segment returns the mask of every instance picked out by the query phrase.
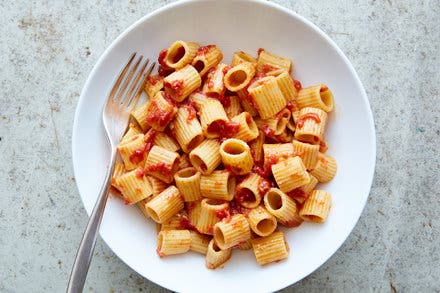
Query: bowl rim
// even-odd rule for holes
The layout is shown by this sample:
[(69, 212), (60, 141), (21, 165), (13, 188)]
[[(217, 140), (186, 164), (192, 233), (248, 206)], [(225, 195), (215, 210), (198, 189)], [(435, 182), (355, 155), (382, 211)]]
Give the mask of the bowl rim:
[[(361, 95), (364, 106), (367, 110), (367, 115), (370, 131), (369, 135), (371, 138), (371, 153), (372, 167), (366, 179), (368, 184), (368, 195), (363, 198), (362, 209), (356, 220), (351, 223), (346, 236), (335, 246), (334, 251), (325, 258), (320, 265), (311, 271), (303, 273), (295, 282), (285, 281), (280, 281), (274, 291), (280, 290), (297, 283), (313, 273), (322, 266), (337, 252), (353, 231), (365, 209), (366, 204), (371, 192), (376, 167), (377, 155), (377, 144), (375, 124), (371, 107), (364, 87), (358, 75), (350, 61), (336, 43), (322, 30), (316, 25), (303, 16), (290, 9), (273, 2), (262, 0), (221, 0), (232, 2), (248, 2), (260, 4), (285, 13), (308, 26), (321, 37), (325, 39), (341, 58), (349, 70), (355, 81), (356, 85), (360, 90)], [(74, 167), (77, 160), (75, 143), (78, 135), (78, 122), (80, 114), (80, 110), (85, 102), (85, 94), (91, 85), (91, 80), (109, 53), (122, 39), (134, 29), (148, 19), (168, 10), (188, 4), (215, 0), (178, 0), (162, 6), (143, 16), (132, 24), (121, 33), (112, 42), (103, 52), (98, 59), (87, 77), (86, 81), (83, 86), (76, 107), (73, 121), (72, 138), (71, 144), (72, 150), (72, 161), (74, 178), (76, 178), (78, 170)], [(117, 257), (131, 269), (144, 278), (164, 288), (178, 292), (179, 288), (174, 287), (160, 280), (151, 280), (145, 276), (132, 266), (121, 256), (115, 252), (111, 244), (106, 241), (101, 235), (101, 231), (98, 232), (101, 238)], [(78, 193), (88, 216), (90, 216), (93, 207), (89, 210), (85, 205), (79, 189), (78, 181), (75, 180)]]

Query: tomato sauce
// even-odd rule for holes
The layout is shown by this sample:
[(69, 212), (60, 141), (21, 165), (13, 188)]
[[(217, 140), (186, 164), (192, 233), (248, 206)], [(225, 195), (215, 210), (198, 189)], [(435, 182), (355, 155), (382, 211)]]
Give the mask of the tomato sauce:
[(302, 85), (300, 81), (297, 80), (292, 78), (292, 79), (294, 86), (297, 90), (298, 91), (302, 89)]
[(146, 169), (150, 172), (158, 172), (166, 176), (170, 175), (170, 174), (172, 170), (172, 166), (163, 162), (160, 162), (158, 163), (150, 166)]
[(266, 135), (264, 136), (270, 137), (274, 136), (275, 132), (275, 130), (271, 128), (266, 124), (263, 124), (262, 129), (261, 128), (262, 132)]
[(328, 149), (328, 147), (324, 141), (320, 141), (319, 144), (319, 152), (326, 152)]
[(258, 185), (258, 190), (260, 195), (262, 196), (267, 193), (268, 190), (272, 187), (270, 182), (269, 181), (264, 179), (265, 178), (260, 178)]
[(164, 87), (170, 89), (172, 94), (179, 97), (182, 96), (183, 92), (184, 85), (184, 81), (180, 79), (181, 80), (175, 80), (170, 83), (168, 82), (164, 83)]
[(235, 197), (236, 201), (240, 203), (240, 204), (244, 202), (255, 202), (256, 200), (256, 198), (252, 191), (246, 188), (236, 189)]
[(299, 118), (296, 124), (298, 128), (302, 128), (304, 125), (304, 124), (307, 119), (311, 119), (315, 121), (316, 123), (320, 123), (321, 121), (319, 116), (315, 113), (307, 113), (299, 117)]
[(131, 203), (128, 199), (124, 199), (124, 205), (130, 205)]
[(268, 178), (270, 177), (271, 173), (271, 169), (269, 168), (267, 169), (262, 166), (261, 163), (259, 164), (254, 164), (253, 169), (252, 167), (252, 172), (259, 175), (260, 176), (267, 179)]
[(231, 137), (238, 132), (240, 127), (239, 123), (231, 121), (217, 120), (210, 124), (207, 129), (209, 133), (215, 133), (219, 135), (221, 137)]
[(130, 162), (134, 164), (137, 164), (143, 161), (145, 152), (145, 145), (143, 146), (137, 147), (129, 157)]
[(209, 45), (205, 46), (202, 46), (198, 48), (197, 55), (199, 56), (203, 56), (210, 52), (212, 50), (217, 46), (214, 45)]
[(324, 92), (328, 90), (328, 87), (324, 85), (325, 86), (321, 86), (320, 91), (320, 92)]
[(296, 110), (296, 106), (291, 102), (289, 101), (286, 105), (286, 107), (289, 111), (294, 112)]
[(156, 124), (162, 127), (166, 126), (173, 118), (175, 114), (174, 108), (173, 107), (169, 107), (169, 109), (163, 109), (159, 103), (155, 100), (151, 101), (150, 111), (148, 111), (146, 119), (147, 123), (151, 125)]
[(259, 48), (257, 52), (258, 55), (262, 54), (261, 53), (261, 52), (266, 51), (262, 48)]
[(183, 215), (182, 214), (179, 220), (179, 224), (182, 229), (192, 230), (193, 231), (197, 231), (196, 227), (193, 225), (188, 217), (189, 216)]
[(155, 85), (163, 79), (164, 78), (158, 75), (149, 75), (147, 78), (147, 83), (148, 83), (153, 86)]
[(136, 177), (141, 179), (143, 178), (145, 174), (145, 170), (142, 168), (138, 168), (136, 171), (135, 176), (136, 174)]
[(163, 49), (159, 54), (158, 59), (159, 66), (158, 73), (159, 76), (164, 77), (168, 75), (174, 71), (174, 70), (166, 65), (165, 60), (165, 59), (167, 55), (167, 49)]

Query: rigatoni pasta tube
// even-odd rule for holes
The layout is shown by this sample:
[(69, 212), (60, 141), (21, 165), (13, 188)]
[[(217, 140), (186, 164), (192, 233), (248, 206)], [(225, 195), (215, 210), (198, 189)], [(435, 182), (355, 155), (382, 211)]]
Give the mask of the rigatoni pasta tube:
[(138, 124), (142, 129), (143, 131), (147, 131), (150, 127), (150, 126), (147, 122), (146, 117), (147, 119), (147, 108), (149, 104), (149, 101), (145, 101), (145, 102), (138, 106), (132, 110), (131, 115)]
[(126, 170), (123, 163), (121, 162), (116, 162), (115, 165), (111, 181), (111, 185), (119, 191), (117, 195), (120, 196), (121, 194), (119, 193), (120, 191), (116, 183), (116, 179), (120, 176), (127, 172), (126, 171)]
[(180, 102), (190, 95), (189, 94), (201, 86), (201, 78), (197, 71), (190, 65), (186, 65), (186, 66), (172, 73), (164, 78), (164, 85), (165, 91), (167, 91), (175, 101)]
[(215, 224), (214, 229), (214, 240), (218, 247), (222, 249), (227, 249), (232, 247), (251, 238), (251, 233), (248, 221), (247, 221), (246, 217), (241, 214), (236, 214), (227, 220), (223, 220)]
[(268, 76), (263, 78), (259, 79), (251, 84), (248, 88), (249, 95), (253, 102), (253, 104), (262, 119), (266, 119), (271, 117), (275, 115), (280, 111), (286, 106), (286, 101), (283, 96), (281, 91), (278, 86), (276, 79), (272, 76)]
[(314, 169), (318, 161), (319, 147), (319, 145), (313, 145), (308, 143), (304, 143), (293, 139), (292, 144), (295, 152), (302, 160), (307, 170), (310, 170)]
[(217, 46), (213, 45), (209, 45), (200, 47), (199, 48), (196, 55), (192, 61), (192, 64), (197, 71), (199, 72), (200, 76), (205, 75), (210, 69), (214, 67), (223, 59), (223, 55), (221, 51)]
[(120, 142), (123, 143), (123, 141), (124, 141), (129, 138), (139, 134), (142, 134), (142, 132), (136, 124), (132, 123), (130, 123), (127, 131), (121, 139)]
[(224, 200), (230, 201), (234, 197), (235, 187), (235, 177), (231, 176), (231, 172), (226, 170), (217, 170), (208, 175), (202, 175), (200, 181), (200, 188), (201, 194), (205, 197), (213, 199)]
[(176, 139), (182, 148), (184, 152), (189, 152), (199, 144), (203, 139), (203, 133), (201, 125), (196, 116), (196, 110), (192, 106), (188, 106), (181, 107), (177, 112), (177, 114), (173, 123), (175, 135)]
[(149, 75), (146, 80), (144, 88), (144, 90), (148, 96), (150, 98), (154, 97), (157, 93), (158, 92), (163, 89), (163, 77), (157, 74), (158, 75)]
[(149, 100), (147, 105), (146, 112), (147, 113), (145, 119), (146, 123), (153, 128), (158, 131), (163, 131), (166, 127), (173, 119), (176, 113), (177, 113), (177, 109), (167, 97), (168, 97), (166, 93), (160, 90), (154, 97)]
[(254, 253), (258, 264), (263, 265), (273, 262), (279, 261), (288, 258), (289, 254), (289, 248), (284, 235), (281, 231), (277, 231), (266, 237), (256, 238), (251, 241), (252, 243)]
[(248, 174), (251, 170), (254, 164), (252, 156), (249, 147), (244, 141), (233, 138), (224, 140), (220, 146), (220, 154), (222, 158), (223, 165), (229, 169), (234, 173), (238, 175), (243, 175)]
[(224, 76), (224, 84), (227, 89), (235, 92), (244, 89), (249, 83), (255, 74), (255, 66), (251, 63), (247, 62), (243, 62), (234, 66), (230, 69), (227, 72)]
[(157, 132), (155, 135), (154, 144), (161, 147), (173, 152), (176, 152), (181, 149), (180, 148), (179, 144), (176, 141), (176, 140), (171, 137), (163, 132)]
[(115, 183), (118, 188), (121, 192), (126, 202), (130, 204), (135, 203), (139, 201), (152, 195), (152, 189), (150, 184), (148, 180), (144, 175), (144, 168), (138, 168), (120, 176), (115, 179)]
[(173, 174), (177, 171), (179, 158), (179, 154), (168, 150), (158, 146), (153, 146), (148, 155), (145, 163), (145, 167), (146, 173), (163, 181), (170, 184), (173, 180)]
[(231, 256), (231, 248), (223, 250), (218, 247), (214, 242), (214, 238), (209, 242), (206, 255), (206, 267), (209, 269), (215, 269), (219, 267), (229, 260)]
[(323, 135), (325, 128), (327, 120), (327, 113), (321, 109), (315, 108), (308, 107), (302, 108), (299, 112), (299, 117), (296, 122), (296, 126), (295, 137), (298, 141), (307, 142), (313, 144), (318, 144), (323, 139)]
[(213, 235), (213, 229), (214, 225), (222, 219), (224, 214), (229, 210), (229, 203), (222, 200), (218, 200), (205, 198), (201, 201), (200, 212), (199, 217), (197, 221), (196, 227), (198, 231), (204, 234), (208, 234)]
[(329, 112), (333, 110), (334, 104), (333, 99), (333, 95), (329, 88), (325, 85), (322, 84), (313, 86), (303, 88), (299, 91), (297, 101), (299, 108), (311, 107), (318, 108), (326, 112)]
[(295, 201), (288, 196), (279, 189), (277, 188), (271, 188), (266, 194), (264, 198), (264, 204), (267, 211), (277, 218), (278, 222), (288, 227), (296, 227), (300, 225), (303, 221), (299, 215), (299, 212)]
[(237, 131), (234, 135), (234, 139), (235, 138), (248, 142), (256, 138), (257, 138), (258, 134), (259, 134), (257, 125), (251, 115), (247, 112), (242, 112), (242, 113), (235, 116), (231, 119), (234, 122), (238, 123), (239, 127), (238, 132)]
[(210, 236), (200, 234), (194, 231), (190, 231), (191, 242), (190, 246), (190, 250), (199, 253), (206, 255), (207, 253), (209, 243), (211, 240)]
[(220, 97), (224, 95), (226, 89), (223, 81), (225, 74), (226, 71), (228, 70), (229, 66), (223, 63), (219, 63), (215, 68), (210, 70), (207, 75), (202, 90), (206, 95), (212, 98), (216, 98)]
[(148, 179), (152, 187), (152, 191), (153, 195), (157, 195), (159, 194), (169, 186), (169, 184), (164, 182), (163, 181), (152, 176), (147, 176)]
[(260, 50), (257, 62), (257, 72), (266, 72), (266, 74), (268, 70), (264, 68), (266, 64), (272, 67), (274, 68), (272, 69), (282, 69), (290, 73), (292, 67), (292, 63), (289, 59), (278, 56), (264, 50)]
[(200, 120), (202, 128), (204, 133), (207, 138), (215, 138), (220, 136), (219, 129), (220, 131), (223, 126), (229, 123), (229, 119), (221, 103), (216, 99), (209, 99), (201, 105), (200, 114)]
[(201, 199), (200, 185), (200, 181), (201, 173), (197, 171), (194, 167), (190, 167), (178, 171), (174, 176), (175, 182), (177, 187), (184, 197), (184, 200), (187, 202), (195, 201)]
[(310, 181), (306, 184), (300, 187), (294, 189), (286, 193), (289, 197), (293, 199), (297, 202), (302, 204), (307, 199), (309, 195), (317, 185), (318, 181), (314, 176), (309, 173), (310, 177)]
[(218, 140), (214, 139), (207, 139), (200, 143), (197, 147), (191, 151), (189, 157), (192, 164), (198, 171), (205, 175), (212, 173), (217, 167), (221, 162), (221, 158), (219, 150), (220, 144)]
[(144, 134), (139, 134), (134, 136), (133, 136), (122, 141), (118, 144), (117, 148), (124, 164), (126, 170), (130, 171), (140, 166), (143, 166), (146, 158), (145, 139)]
[(147, 203), (146, 208), (148, 213), (153, 220), (158, 223), (162, 223), (166, 221), (183, 209), (184, 205), (183, 199), (178, 189), (174, 186), (170, 186), (162, 192)]
[(251, 98), (249, 96), (247, 89), (244, 89), (236, 92), (239, 98), (241, 105), (246, 112), (247, 112), (253, 117), (258, 115), (258, 113), (257, 109), (253, 106), (251, 102)]
[(238, 203), (247, 208), (253, 208), (257, 207), (260, 203), (265, 193), (270, 189), (271, 185), (269, 181), (262, 177), (254, 173), (250, 173), (245, 179), (236, 186), (235, 198)]
[(298, 95), (298, 91), (294, 85), (294, 83), (292, 79), (287, 71), (284, 71), (275, 77), (279, 87), (284, 97), (287, 101), (292, 101), (290, 102), (296, 101), (296, 99)]
[(229, 101), (229, 104), (224, 107), (226, 113), (229, 118), (233, 118), (233, 117), (238, 115), (243, 112), (238, 96), (237, 96), (233, 95), (235, 96), (230, 96), (228, 97)]
[(181, 254), (189, 251), (191, 242), (190, 234), (189, 230), (166, 230), (164, 231), (160, 231), (158, 235), (157, 242), (157, 252), (160, 257), (163, 257), (168, 255)]
[(311, 172), (312, 175), (316, 177), (318, 181), (324, 183), (329, 181), (333, 179), (336, 174), (337, 170), (337, 164), (335, 158), (332, 157), (321, 153), (319, 153), (317, 163), (315, 167)]
[(270, 169), (272, 165), (287, 159), (287, 158), (294, 157), (296, 154), (294, 150), (293, 145), (290, 143), (286, 143), (282, 144), (263, 144), (264, 164), (264, 165), (266, 169)]
[(324, 222), (327, 218), (332, 204), (331, 201), (331, 197), (329, 193), (323, 190), (314, 190), (307, 199), (304, 204), (299, 214), (305, 221), (314, 222), (320, 222), (318, 223)]
[(231, 66), (234, 66), (244, 62), (248, 62), (254, 65), (256, 65), (257, 61), (256, 59), (247, 53), (243, 51), (237, 51), (239, 52), (235, 52), (232, 58)]
[(169, 67), (177, 70), (192, 62), (193, 58), (195, 57), (199, 47), (199, 44), (192, 42), (186, 42), (179, 40), (176, 41), (168, 48), (165, 60), (165, 64)]
[(300, 157), (296, 156), (297, 157), (288, 158), (276, 164), (272, 165), (271, 169), (276, 182), (280, 189), (284, 192), (288, 192), (309, 182), (310, 177)]
[(265, 207), (261, 206), (257, 206), (257, 207), (252, 209), (247, 216), (250, 227), (253, 232), (262, 237), (267, 236), (274, 232), (277, 226), (277, 222), (275, 217), (267, 211)]

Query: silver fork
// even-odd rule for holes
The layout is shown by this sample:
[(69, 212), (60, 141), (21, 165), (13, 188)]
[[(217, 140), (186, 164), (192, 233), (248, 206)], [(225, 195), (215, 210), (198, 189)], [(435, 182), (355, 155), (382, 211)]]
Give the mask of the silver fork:
[(147, 69), (149, 59), (144, 60), (142, 54), (136, 59), (137, 53), (133, 53), (119, 75), (110, 92), (103, 110), (102, 118), (108, 141), (111, 147), (111, 156), (102, 187), (86, 228), (74, 262), (67, 289), (67, 293), (77, 293), (82, 292), (91, 260), (99, 229), (107, 200), (116, 157), (116, 147), (121, 137), (127, 128), (130, 114), (131, 111), (137, 103), (142, 91), (142, 86), (156, 64), (154, 63)]

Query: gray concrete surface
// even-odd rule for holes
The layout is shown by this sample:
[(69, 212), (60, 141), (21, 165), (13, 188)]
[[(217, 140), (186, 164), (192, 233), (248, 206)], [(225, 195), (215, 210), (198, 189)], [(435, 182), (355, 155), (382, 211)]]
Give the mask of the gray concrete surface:
[[(439, 88), (440, 78), (440, 4), (438, 0), (336, 1), (276, 0), (281, 4), (307, 17), (331, 36), (351, 60), (366, 88), (375, 118), (378, 146), (376, 175), (368, 204), (352, 234), (338, 252), (324, 265), (309, 277), (282, 292), (373, 292), (440, 292), (440, 186), (439, 182), (440, 104)], [(24, 1), (2, 0), (0, 4), (1, 19), (0, 68), (0, 292), (64, 292), (77, 246), (87, 220), (75, 183), (71, 161), (71, 134), (74, 111), (82, 87), (97, 58), (119, 33), (140, 17), (171, 1), (110, 1), (98, 0), (76, 1)], [(99, 239), (84, 292), (168, 292), (133, 272), (117, 258), (103, 242)]]

